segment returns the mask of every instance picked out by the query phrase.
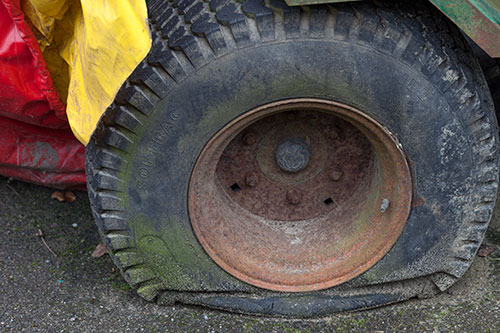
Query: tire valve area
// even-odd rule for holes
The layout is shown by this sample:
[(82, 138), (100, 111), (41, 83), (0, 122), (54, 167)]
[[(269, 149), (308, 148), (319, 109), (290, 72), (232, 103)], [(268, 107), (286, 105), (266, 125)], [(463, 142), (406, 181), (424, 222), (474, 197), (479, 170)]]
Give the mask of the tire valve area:
[(386, 213), (384, 212), (388, 209), (389, 205), (389, 200), (386, 198), (385, 197), (382, 201), (380, 209), (381, 213)]

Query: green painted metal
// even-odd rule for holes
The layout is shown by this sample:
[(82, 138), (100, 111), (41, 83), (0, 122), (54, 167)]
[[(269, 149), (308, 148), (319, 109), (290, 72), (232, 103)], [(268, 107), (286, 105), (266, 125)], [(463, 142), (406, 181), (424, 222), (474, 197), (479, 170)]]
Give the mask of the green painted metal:
[(492, 57), (500, 57), (500, 0), (429, 0), (459, 27), (487, 53)]
[[(487, 53), (492, 57), (500, 57), (500, 0), (428, 0), (440, 10), (461, 29)], [(291, 6), (302, 5), (311, 5), (315, 4), (359, 1), (361, 0), (286, 0), (287, 4)]]

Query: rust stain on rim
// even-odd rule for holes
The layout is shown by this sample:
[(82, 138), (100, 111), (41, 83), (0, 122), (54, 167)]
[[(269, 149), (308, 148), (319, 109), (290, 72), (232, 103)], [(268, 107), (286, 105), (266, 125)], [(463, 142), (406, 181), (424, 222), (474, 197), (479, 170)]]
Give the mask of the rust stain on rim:
[[(411, 208), (412, 192), (411, 176), (403, 151), (391, 133), (376, 121), (355, 108), (332, 101), (316, 99), (291, 99), (272, 103), (256, 108), (235, 119), (222, 129), (206, 144), (195, 165), (189, 186), (188, 201), (189, 214), (194, 233), (207, 254), (223, 269), (243, 281), (262, 288), (279, 291), (298, 292), (325, 289), (345, 282), (359, 275), (371, 267), (390, 250), (403, 230)], [(276, 158), (276, 149), (288, 148), (279, 155), (305, 164), (295, 170), (281, 167)], [(299, 159), (308, 150), (308, 159)]]

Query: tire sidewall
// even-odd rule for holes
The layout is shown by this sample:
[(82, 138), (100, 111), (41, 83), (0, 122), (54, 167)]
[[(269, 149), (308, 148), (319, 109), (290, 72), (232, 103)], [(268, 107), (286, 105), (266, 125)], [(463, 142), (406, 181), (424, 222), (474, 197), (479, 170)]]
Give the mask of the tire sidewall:
[[(361, 110), (385, 126), (400, 142), (412, 169), (414, 185), (414, 206), (401, 236), (391, 251), (373, 268), (363, 276), (372, 283), (419, 276), (436, 272), (443, 268), (443, 261), (451, 252), (450, 247), (463, 220), (463, 205), (471, 202), (475, 184), (471, 174), (476, 166), (472, 157), (470, 132), (457, 109), (459, 100), (450, 100), (442, 93), (417, 69), (392, 56), (367, 46), (339, 41), (303, 40), (264, 44), (236, 51), (214, 60), (186, 78), (158, 104), (151, 118), (146, 121), (131, 154), (126, 177), (129, 181), (126, 189), (130, 224), (137, 239), (153, 234), (175, 247), (178, 242), (187, 242), (194, 258), (207, 256), (199, 245), (191, 229), (187, 202), (188, 186), (192, 170), (199, 155), (206, 143), (230, 121), (258, 106), (290, 98), (319, 98), (345, 103)], [(177, 230), (174, 237), (171, 230)]]

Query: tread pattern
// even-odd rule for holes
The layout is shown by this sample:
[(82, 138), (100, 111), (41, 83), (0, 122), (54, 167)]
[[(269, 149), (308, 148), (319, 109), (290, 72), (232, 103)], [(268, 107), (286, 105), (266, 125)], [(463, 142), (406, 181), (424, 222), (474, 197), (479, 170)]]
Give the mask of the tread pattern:
[(434, 280), (439, 289), (444, 290), (465, 272), (479, 247), (493, 209), (498, 181), (497, 130), (490, 125), (495, 123), (491, 108), (491, 100), (480, 88), (484, 81), (478, 69), (478, 64), (459, 31), (440, 15), (421, 2), (405, 2), (397, 4), (369, 2), (305, 7), (289, 7), (281, 0), (152, 0), (148, 3), (150, 24), (153, 43), (150, 53), (127, 80), (106, 112), (87, 149), (88, 190), (93, 211), (101, 234), (111, 251), (113, 260), (121, 270), (126, 280), (147, 300), (153, 300), (164, 289), (161, 282), (147, 266), (136, 249), (120, 194), (125, 185), (121, 177), (127, 169), (126, 157), (134, 144), (138, 131), (157, 103), (189, 75), (212, 60), (235, 50), (262, 43), (299, 38), (316, 38), (345, 40), (368, 45), (419, 69), (451, 100), (458, 101), (455, 109), (466, 114), (467, 124), (472, 131), (473, 153), (476, 164), (473, 174), (479, 186), (474, 202), (464, 217), (464, 222), (456, 237), (453, 256), (441, 278)]
[(487, 53), (483, 51), (480, 47), (467, 37), (466, 37), (474, 53), (478, 59), (483, 72), (487, 83), (491, 93), (496, 110), (497, 118), (500, 118), (500, 59), (491, 58)]

